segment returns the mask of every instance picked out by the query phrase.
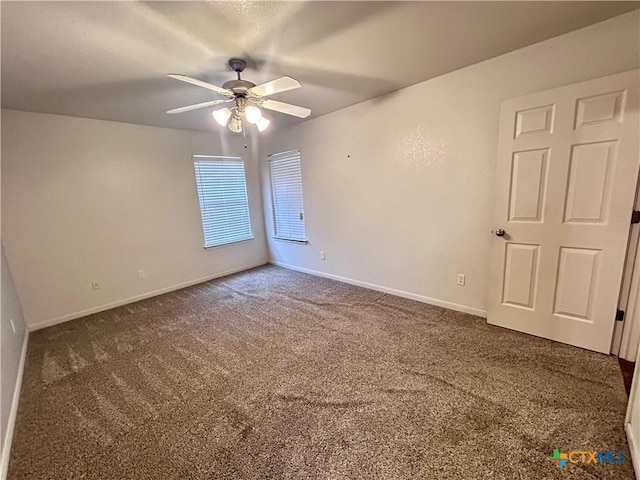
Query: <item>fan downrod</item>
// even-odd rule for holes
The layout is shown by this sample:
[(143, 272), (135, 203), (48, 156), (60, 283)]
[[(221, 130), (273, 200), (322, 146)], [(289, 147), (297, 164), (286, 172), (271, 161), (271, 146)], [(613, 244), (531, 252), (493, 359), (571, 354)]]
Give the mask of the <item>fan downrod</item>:
[(245, 60), (238, 58), (231, 58), (228, 63), (231, 68), (237, 73), (237, 79), (228, 81), (223, 84), (223, 88), (227, 89), (232, 91), (236, 97), (245, 97), (250, 89), (256, 85), (254, 83), (241, 79), (240, 73), (246, 68), (247, 64)]

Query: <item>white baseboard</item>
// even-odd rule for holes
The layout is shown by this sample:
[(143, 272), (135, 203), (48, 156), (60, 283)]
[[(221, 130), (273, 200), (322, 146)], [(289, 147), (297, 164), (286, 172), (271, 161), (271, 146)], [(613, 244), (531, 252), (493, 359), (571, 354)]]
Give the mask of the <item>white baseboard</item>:
[(65, 322), (110, 309), (177, 290), (208, 281), (261, 266), (270, 263), (266, 260), (257, 263), (243, 266), (190, 281), (127, 298), (81, 311), (42, 321), (29, 326), (30, 331), (37, 330)]
[(378, 285), (362, 281), (309, 269), (287, 264), (273, 260), (268, 260), (271, 264), (285, 268), (313, 275), (327, 278), (389, 294), (418, 301), (424, 303), (478, 316), (485, 318), (487, 317), (487, 311), (480, 309), (437, 299), (417, 294)]
[(10, 451), (17, 414), (22, 382), (27, 350), (29, 334), (29, 328), (27, 327), (25, 331), (20, 361), (19, 364), (11, 407), (3, 446), (2, 457), (0, 461), (0, 479), (6, 480), (10, 456)]

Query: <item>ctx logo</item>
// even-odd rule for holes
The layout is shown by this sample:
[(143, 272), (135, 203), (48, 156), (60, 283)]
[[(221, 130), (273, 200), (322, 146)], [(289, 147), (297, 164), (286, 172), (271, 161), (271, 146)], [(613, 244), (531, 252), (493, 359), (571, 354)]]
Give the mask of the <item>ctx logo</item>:
[(609, 450), (605, 451), (572, 451), (568, 453), (562, 453), (557, 449), (553, 449), (553, 455), (549, 459), (561, 468), (567, 463), (576, 464), (580, 463), (585, 464), (593, 463), (596, 464), (611, 464), (626, 463), (625, 451), (614, 452)]

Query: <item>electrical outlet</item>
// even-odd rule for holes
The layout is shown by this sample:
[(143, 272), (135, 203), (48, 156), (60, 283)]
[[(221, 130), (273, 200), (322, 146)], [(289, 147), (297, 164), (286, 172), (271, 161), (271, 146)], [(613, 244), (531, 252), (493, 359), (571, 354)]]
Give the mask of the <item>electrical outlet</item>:
[(142, 280), (143, 279), (145, 278), (145, 275), (143, 270), (138, 270), (137, 273), (138, 279)]
[(9, 319), (10, 324), (13, 334), (17, 333), (16, 332), (14, 321), (11, 317), (10, 320)]
[(326, 252), (322, 251), (320, 253), (320, 258), (321, 260), (325, 260), (326, 258), (325, 253)]
[(94, 281), (91, 283), (93, 291), (94, 290), (98, 290), (102, 287), (101, 286), (99, 281)]
[(456, 281), (457, 285), (462, 286), (466, 285), (465, 284), (465, 275), (463, 274), (457, 274), (456, 277)]

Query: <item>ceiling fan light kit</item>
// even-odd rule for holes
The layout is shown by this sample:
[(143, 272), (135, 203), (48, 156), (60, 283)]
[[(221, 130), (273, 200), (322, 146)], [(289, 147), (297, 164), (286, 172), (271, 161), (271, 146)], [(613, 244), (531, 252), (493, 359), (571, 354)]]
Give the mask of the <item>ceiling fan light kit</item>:
[(232, 114), (231, 110), (226, 107), (221, 109), (212, 111), (212, 115), (216, 122), (222, 126), (225, 126), (229, 120)]
[(231, 132), (239, 133), (243, 131), (243, 128), (242, 121), (239, 115), (234, 115), (231, 119), (228, 125), (229, 130), (233, 131)]
[(264, 131), (268, 126), (269, 126), (270, 122), (267, 118), (263, 117), (257, 122), (257, 127), (260, 132)]
[(311, 109), (268, 99), (267, 96), (301, 87), (300, 83), (294, 78), (286, 76), (258, 85), (241, 78), (241, 73), (246, 67), (246, 61), (236, 58), (229, 59), (229, 66), (237, 73), (237, 79), (227, 81), (221, 87), (193, 78), (176, 74), (168, 74), (169, 77), (207, 89), (225, 97), (225, 100), (214, 100), (177, 108), (167, 111), (168, 114), (176, 114), (225, 103), (233, 102), (234, 106), (230, 108), (226, 107), (213, 111), (212, 115), (216, 122), (222, 126), (227, 126), (232, 132), (239, 133), (243, 132), (245, 123), (256, 125), (260, 132), (264, 131), (270, 124), (270, 120), (263, 116), (262, 109), (267, 109), (302, 118), (309, 117)]
[(245, 118), (248, 122), (252, 124), (256, 124), (260, 121), (262, 117), (262, 113), (260, 108), (252, 105), (248, 105), (245, 109)]

